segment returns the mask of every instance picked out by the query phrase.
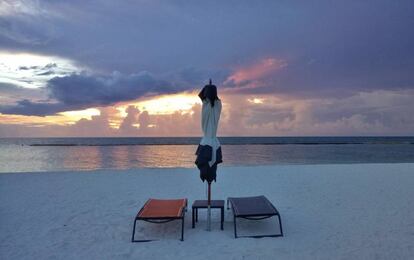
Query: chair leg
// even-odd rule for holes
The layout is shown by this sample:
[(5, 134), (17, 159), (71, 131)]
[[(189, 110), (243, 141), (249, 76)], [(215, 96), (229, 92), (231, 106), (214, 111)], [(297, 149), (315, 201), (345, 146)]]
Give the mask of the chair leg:
[(182, 219), (182, 224), (181, 237), (181, 241), (184, 241), (184, 215)]
[(281, 234), (282, 238), (284, 236), (283, 233), (282, 224), (281, 220), (281, 216), (280, 215), (276, 215), (278, 216), (279, 224)]
[(234, 234), (235, 238), (237, 238), (237, 234), (236, 223), (236, 218), (234, 215)]
[(134, 242), (134, 237), (135, 233), (136, 223), (137, 219), (135, 219), (134, 222), (132, 235), (131, 242)]
[(224, 215), (224, 208), (219, 209), (221, 210), (221, 230), (223, 230)]
[(195, 228), (195, 212), (193, 207), (192, 210), (192, 228)]

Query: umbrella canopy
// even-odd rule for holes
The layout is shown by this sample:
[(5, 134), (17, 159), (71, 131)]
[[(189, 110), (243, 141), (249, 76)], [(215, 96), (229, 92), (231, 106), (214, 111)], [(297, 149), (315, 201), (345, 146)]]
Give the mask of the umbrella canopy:
[(200, 171), (200, 177), (204, 183), (205, 180), (209, 183), (216, 179), (217, 164), (222, 162), (222, 155), (220, 143), (216, 135), (222, 107), (221, 102), (217, 95), (217, 87), (211, 82), (202, 89), (199, 95), (202, 101), (202, 108), (201, 123), (203, 134), (202, 138), (196, 152), (197, 158), (195, 163)]

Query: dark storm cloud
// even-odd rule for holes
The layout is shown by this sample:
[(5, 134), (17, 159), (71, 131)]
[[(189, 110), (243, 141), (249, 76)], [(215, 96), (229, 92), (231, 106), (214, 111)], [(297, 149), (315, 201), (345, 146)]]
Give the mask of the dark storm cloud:
[[(110, 105), (118, 102), (134, 100), (146, 96), (151, 96), (161, 94), (170, 94), (192, 89), (207, 84), (207, 80), (209, 76), (222, 81), (229, 75), (224, 71), (214, 70), (206, 71), (187, 68), (185, 70), (177, 71), (168, 74), (161, 77), (157, 77), (147, 72), (142, 72), (133, 74), (125, 75), (119, 72), (114, 72), (109, 75), (101, 75), (82, 73), (78, 74), (74, 73), (66, 76), (59, 77), (55, 77), (49, 80), (46, 87), (38, 89), (32, 89), (31, 92), (36, 93), (48, 93), (49, 100), (33, 102), (26, 98), (17, 101), (16, 104), (0, 105), (0, 113), (9, 114), (36, 115), (42, 116), (54, 114), (58, 112), (83, 109), (89, 107)], [(9, 96), (11, 92), (16, 92), (21, 91), (24, 89), (12, 85), (4, 86), (0, 85), (0, 94)], [(50, 64), (42, 68), (54, 68), (54, 64)], [(53, 74), (53, 70), (49, 70), (41, 74)], [(168, 82), (166, 79), (172, 79)]]
[(32, 89), (20, 87), (12, 84), (0, 82), (0, 110), (2, 109), (1, 108), (7, 105), (11, 105), (17, 101), (26, 99), (37, 100), (37, 101), (46, 99), (47, 98), (47, 94), (45, 90), (46, 89)]
[(0, 102), (0, 113), (5, 114), (28, 115), (39, 115), (41, 116), (53, 114), (60, 112), (64, 109), (70, 107), (60, 103), (52, 103), (47, 100), (47, 92), (44, 88), (36, 89), (31, 89), (19, 87), (12, 84), (0, 83), (0, 100), (4, 102)]
[(108, 77), (99, 77), (82, 74), (75, 74), (65, 77), (57, 77), (50, 80), (47, 87), (49, 89), (51, 97), (56, 99), (65, 104), (72, 105), (108, 105), (116, 102), (132, 100), (147, 94), (171, 93), (175, 90), (171, 84), (165, 81), (157, 79), (149, 73), (143, 72), (126, 76), (119, 73), (114, 73)]
[[(51, 100), (42, 102), (32, 102), (26, 99), (20, 100), (14, 105), (0, 106), (0, 113), (9, 114), (36, 115), (44, 116), (54, 114), (62, 111), (83, 109), (88, 107), (109, 105), (118, 102), (132, 100), (147, 95), (152, 95), (164, 93), (172, 93), (177, 91), (178, 87), (174, 87), (171, 83), (158, 79), (146, 72), (142, 72), (137, 74), (123, 75), (117, 71), (108, 76), (101, 76), (82, 74), (72, 74), (68, 76), (51, 78), (45, 88), (32, 91), (47, 91)], [(0, 88), (0, 94), (4, 91)], [(19, 89), (8, 87), (15, 90)]]
[(6, 114), (27, 115), (31, 115), (44, 116), (54, 114), (62, 111), (69, 110), (72, 108), (61, 103), (51, 103), (41, 102), (39, 103), (30, 101), (30, 100), (25, 99), (17, 101), (17, 104), (13, 105), (8, 105), (4, 106), (0, 105), (0, 113)]

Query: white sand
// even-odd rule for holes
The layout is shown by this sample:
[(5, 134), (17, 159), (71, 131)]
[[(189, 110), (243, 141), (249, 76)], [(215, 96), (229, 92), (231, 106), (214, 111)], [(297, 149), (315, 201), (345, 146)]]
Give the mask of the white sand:
[[(144, 169), (124, 171), (108, 171), (77, 173), (38, 173), (0, 174), (0, 259), (206, 259), (210, 258), (219, 259), (414, 259), (414, 164), (361, 164), (356, 165), (273, 166), (247, 167), (221, 167), (217, 183), (213, 184), (213, 198), (222, 199), (232, 196), (266, 195), (279, 210), (282, 216), (285, 237), (256, 239), (246, 238), (234, 239), (231, 211), (225, 211), (225, 231), (219, 231), (218, 212), (213, 211), (213, 229), (210, 233), (205, 230), (205, 213), (200, 211), (200, 221), (195, 229), (191, 229), (191, 206), (186, 216), (185, 241), (179, 242), (180, 222), (173, 222), (166, 225), (140, 224), (136, 235), (152, 236), (162, 240), (146, 243), (130, 243), (133, 220), (136, 213), (148, 197), (163, 198), (173, 198), (188, 197), (190, 205), (196, 199), (205, 198), (205, 185), (200, 182), (196, 169)], [(257, 230), (267, 230), (276, 231), (276, 220), (241, 226), (240, 234)]]

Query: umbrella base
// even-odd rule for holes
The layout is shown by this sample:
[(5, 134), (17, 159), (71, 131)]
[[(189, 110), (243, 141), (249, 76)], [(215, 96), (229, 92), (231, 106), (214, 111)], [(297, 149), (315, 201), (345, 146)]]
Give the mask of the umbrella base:
[(211, 231), (211, 207), (212, 206), (208, 205), (207, 210), (207, 229), (205, 230), (210, 231)]

